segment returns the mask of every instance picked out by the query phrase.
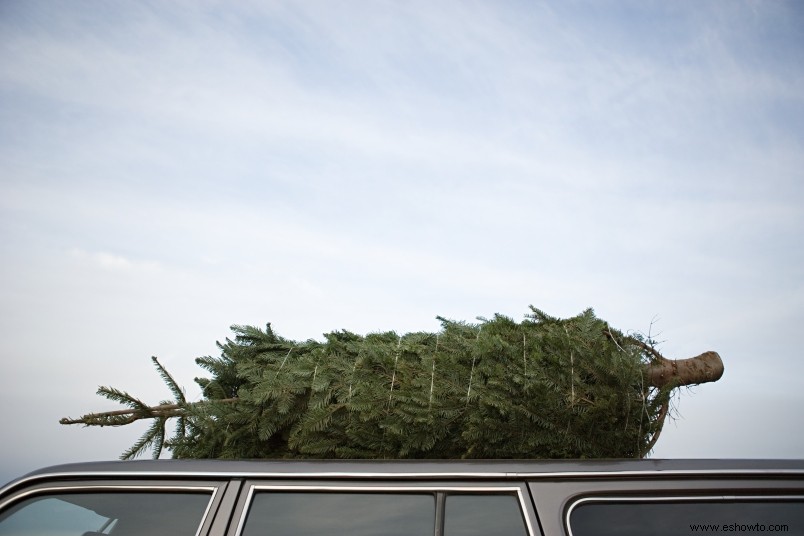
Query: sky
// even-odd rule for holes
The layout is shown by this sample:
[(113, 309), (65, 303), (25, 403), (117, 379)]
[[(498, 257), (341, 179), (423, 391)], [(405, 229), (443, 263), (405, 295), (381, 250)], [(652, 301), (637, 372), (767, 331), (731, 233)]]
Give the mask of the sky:
[(804, 319), (804, 14), (800, 2), (709, 1), (703, 2), (345, 1), (143, 1), (139, 2), (6, 0), (0, 3), (0, 367), (0, 482), (54, 463), (117, 458), (147, 426), (105, 429), (60, 426), (59, 419), (118, 407), (94, 394), (99, 385), (118, 386), (154, 404), (171, 396), (150, 364), (155, 354), (194, 400), (200, 399), (194, 357), (214, 355), (234, 324), (271, 325), (282, 336), (303, 341), (340, 328), (355, 332), (439, 330), (438, 316), (469, 321), (499, 313), (521, 321), (531, 304), (554, 316), (571, 317), (589, 307), (619, 330), (652, 335), (667, 358), (686, 358), (713, 349), (724, 359), (725, 374), (719, 382), (681, 390), (652, 458), (800, 458), (804, 453), (804, 360), (796, 338)]

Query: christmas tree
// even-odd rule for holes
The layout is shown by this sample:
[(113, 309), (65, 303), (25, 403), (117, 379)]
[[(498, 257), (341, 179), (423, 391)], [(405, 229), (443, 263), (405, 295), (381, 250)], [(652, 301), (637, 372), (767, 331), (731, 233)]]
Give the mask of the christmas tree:
[[(653, 448), (668, 412), (674, 388), (718, 380), (724, 371), (718, 354), (708, 351), (692, 359), (672, 361), (658, 353), (649, 337), (626, 335), (597, 317), (591, 309), (571, 318), (557, 319), (533, 307), (522, 323), (500, 315), (471, 324), (442, 319), (439, 333), (375, 333), (362, 336), (344, 330), (327, 333), (324, 341), (293, 341), (277, 335), (269, 324), (264, 330), (248, 326), (233, 326), (234, 338), (218, 344), (222, 355), (195, 359), (212, 377), (195, 379), (202, 389), (203, 400), (189, 403), (173, 377), (153, 358), (154, 365), (176, 399), (151, 406), (122, 390), (100, 387), (99, 394), (130, 409), (88, 414), (78, 419), (62, 418), (61, 423), (94, 426), (121, 426), (143, 419), (154, 419), (150, 429), (121, 457), (132, 458), (152, 447), (155, 459), (167, 446), (176, 458), (605, 458), (642, 457)], [(174, 435), (166, 438), (166, 423), (175, 418)]]

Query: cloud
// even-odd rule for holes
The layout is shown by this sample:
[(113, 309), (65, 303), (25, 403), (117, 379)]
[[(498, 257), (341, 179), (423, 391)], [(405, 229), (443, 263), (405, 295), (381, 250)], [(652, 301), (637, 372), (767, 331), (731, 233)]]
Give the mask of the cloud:
[(143, 273), (157, 273), (161, 268), (159, 263), (155, 261), (138, 261), (132, 260), (122, 255), (108, 252), (86, 252), (77, 248), (73, 248), (70, 253), (73, 257), (90, 262), (95, 265), (105, 270), (122, 273), (142, 272)]

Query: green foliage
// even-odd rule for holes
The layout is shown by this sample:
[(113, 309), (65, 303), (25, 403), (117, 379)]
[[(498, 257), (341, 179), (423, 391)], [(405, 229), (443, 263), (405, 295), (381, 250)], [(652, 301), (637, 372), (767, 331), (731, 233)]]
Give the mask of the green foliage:
[[(201, 357), (195, 361), (212, 376), (196, 379), (205, 397), (201, 403), (187, 403), (172, 378), (155, 362), (183, 410), (174, 437), (164, 441), (164, 416), (126, 454), (133, 457), (149, 445), (169, 447), (176, 458), (589, 458), (642, 457), (661, 425), (670, 392), (647, 386), (643, 380), (644, 368), (652, 356), (642, 341), (610, 328), (590, 310), (570, 319), (556, 319), (534, 308), (522, 323), (500, 315), (472, 324), (443, 319), (439, 333), (375, 333), (362, 336), (342, 330), (326, 334), (324, 341), (292, 341), (276, 335), (269, 324), (264, 331), (251, 326), (233, 326), (234, 339), (219, 345), (221, 357)], [(129, 404), (143, 404), (126, 393), (110, 390), (105, 396), (115, 396)]]

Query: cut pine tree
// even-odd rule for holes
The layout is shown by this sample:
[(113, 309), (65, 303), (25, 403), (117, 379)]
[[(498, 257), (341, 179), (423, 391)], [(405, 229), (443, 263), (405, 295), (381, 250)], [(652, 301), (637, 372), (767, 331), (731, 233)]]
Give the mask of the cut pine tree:
[[(248, 326), (233, 326), (235, 338), (219, 345), (221, 357), (203, 357), (196, 360), (212, 377), (195, 379), (203, 389), (204, 400), (188, 403), (173, 377), (153, 358), (156, 368), (176, 399), (151, 406), (123, 391), (101, 386), (99, 395), (126, 405), (128, 409), (88, 414), (78, 419), (63, 418), (60, 423), (93, 426), (119, 426), (150, 418), (153, 426), (122, 457), (135, 457), (151, 447), (156, 458), (166, 445), (177, 458), (606, 458), (643, 457), (653, 448), (667, 416), (674, 388), (719, 380), (724, 366), (716, 351), (678, 361), (662, 357), (650, 339), (622, 333), (595, 316), (591, 309), (569, 319), (557, 319), (533, 308), (521, 323), (500, 315), (471, 324), (443, 319), (439, 333), (376, 333), (363, 336), (346, 331), (327, 333), (324, 341), (293, 341), (276, 335), (269, 324), (264, 330)], [(165, 438), (166, 422), (176, 419), (174, 437)]]

